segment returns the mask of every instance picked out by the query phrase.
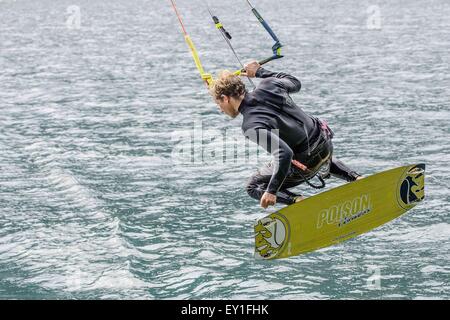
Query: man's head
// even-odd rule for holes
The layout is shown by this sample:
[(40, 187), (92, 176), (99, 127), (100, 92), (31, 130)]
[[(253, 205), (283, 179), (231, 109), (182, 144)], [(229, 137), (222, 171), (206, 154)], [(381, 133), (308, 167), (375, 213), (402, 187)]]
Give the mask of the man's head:
[(210, 87), (210, 92), (213, 98), (218, 105), (221, 111), (231, 117), (234, 118), (239, 114), (238, 109), (243, 98), (246, 92), (245, 86), (240, 77), (228, 71), (224, 71), (219, 74), (218, 80), (217, 78)]

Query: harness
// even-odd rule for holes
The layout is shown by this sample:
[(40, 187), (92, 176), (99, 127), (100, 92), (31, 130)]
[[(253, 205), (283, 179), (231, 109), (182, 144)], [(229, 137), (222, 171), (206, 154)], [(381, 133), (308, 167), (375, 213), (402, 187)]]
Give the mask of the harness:
[[(310, 169), (304, 164), (297, 160), (293, 159), (291, 162), (293, 166), (299, 169), (298, 173), (308, 185), (316, 189), (320, 189), (325, 187), (325, 182), (321, 174), (318, 174), (321, 168), (325, 165), (327, 165), (326, 171), (329, 171), (329, 165), (331, 160), (329, 157), (325, 162), (320, 165), (318, 169), (314, 171), (314, 172)], [(326, 121), (321, 120), (317, 118), (316, 119), (320, 124), (320, 129), (321, 131), (319, 137), (320, 140), (320, 135), (324, 135), (325, 143), (333, 138), (333, 131), (329, 127)], [(319, 180), (321, 185), (316, 185), (310, 182), (316, 175)], [(308, 155), (311, 155), (309, 148), (308, 149)], [(320, 144), (315, 147), (319, 147)], [(317, 157), (317, 154), (313, 155)]]

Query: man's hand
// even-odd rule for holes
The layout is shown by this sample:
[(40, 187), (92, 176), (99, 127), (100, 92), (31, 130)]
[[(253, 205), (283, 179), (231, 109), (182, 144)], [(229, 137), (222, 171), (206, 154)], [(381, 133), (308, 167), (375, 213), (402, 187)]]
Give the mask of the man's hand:
[(262, 66), (256, 61), (252, 61), (247, 64), (244, 65), (244, 68), (245, 72), (243, 72), (242, 71), (241, 76), (245, 76), (251, 78), (255, 77), (257, 70)]
[(260, 201), (260, 203), (261, 207), (266, 208), (270, 205), (275, 205), (277, 197), (275, 197), (277, 196), (270, 193), (266, 192), (265, 192), (262, 197)]

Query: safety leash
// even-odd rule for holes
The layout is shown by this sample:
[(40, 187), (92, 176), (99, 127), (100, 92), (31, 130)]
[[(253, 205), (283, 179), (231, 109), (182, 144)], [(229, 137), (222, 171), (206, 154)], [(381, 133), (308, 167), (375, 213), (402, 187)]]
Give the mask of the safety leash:
[[(292, 160), (291, 162), (294, 166), (300, 170), (299, 172), (300, 176), (304, 179), (307, 184), (313, 188), (317, 189), (321, 189), (325, 187), (326, 185), (325, 181), (324, 180), (317, 172), (312, 176), (308, 178), (302, 173), (305, 172), (309, 170), (306, 165), (303, 164), (297, 160)], [(310, 182), (309, 180), (313, 179), (313, 178), (317, 176), (317, 177), (321, 183), (320, 185), (316, 185)]]

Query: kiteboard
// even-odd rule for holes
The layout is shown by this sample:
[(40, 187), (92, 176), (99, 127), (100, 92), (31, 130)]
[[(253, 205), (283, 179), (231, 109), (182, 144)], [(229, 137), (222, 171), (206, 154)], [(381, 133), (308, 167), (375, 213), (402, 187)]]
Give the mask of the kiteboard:
[(424, 199), (425, 164), (416, 164), (396, 168), (382, 172), (357, 180), (310, 197), (257, 220), (254, 226), (255, 238), (255, 257), (261, 259), (270, 259), (285, 258), (312, 251), (346, 241), (384, 224), (398, 217), (415, 206)]

